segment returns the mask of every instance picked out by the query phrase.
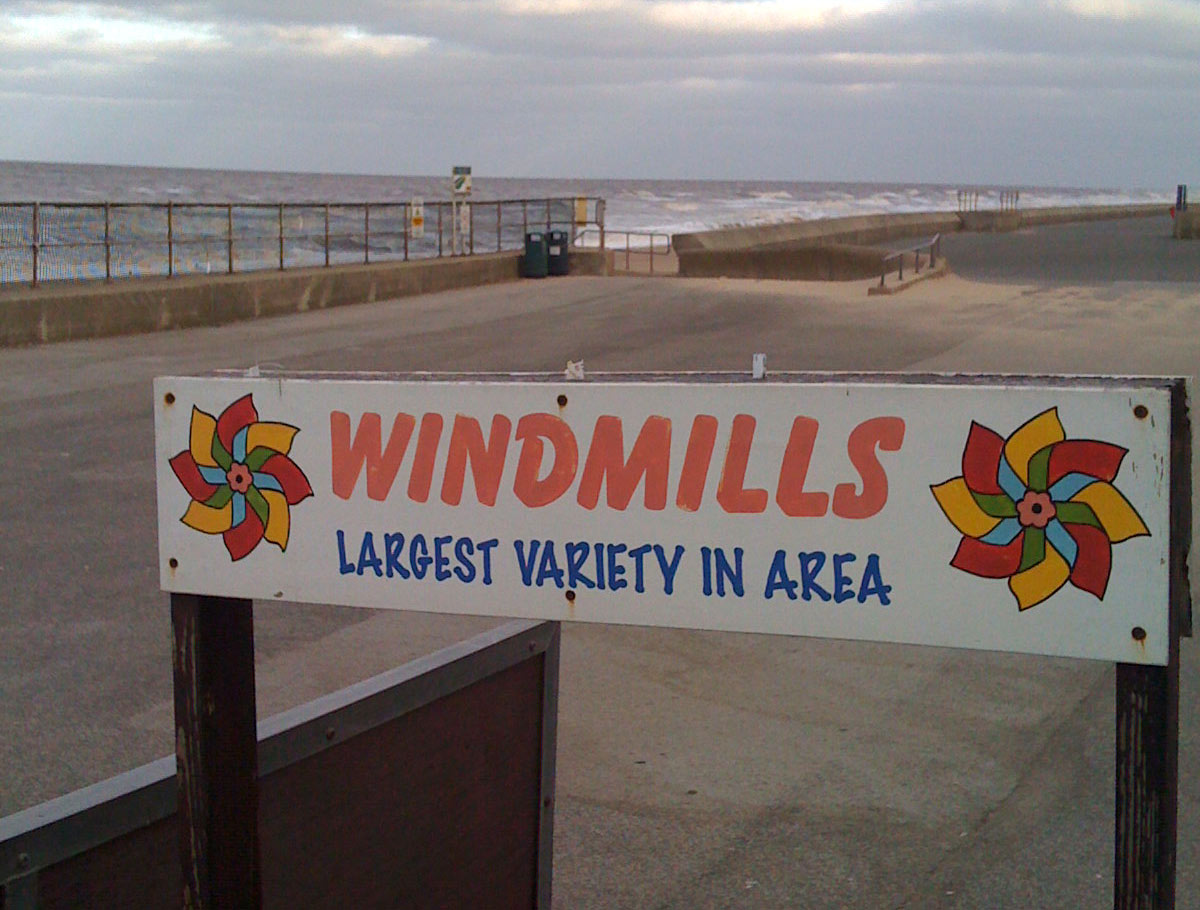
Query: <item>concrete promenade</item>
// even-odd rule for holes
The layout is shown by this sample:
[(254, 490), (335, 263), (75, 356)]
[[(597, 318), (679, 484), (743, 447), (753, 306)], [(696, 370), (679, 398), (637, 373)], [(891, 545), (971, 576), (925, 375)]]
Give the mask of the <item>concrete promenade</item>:
[[(957, 274), (884, 298), (866, 296), (867, 282), (819, 283), (705, 279), (566, 278), (514, 282), (221, 326), (0, 350), (0, 814), (7, 814), (173, 751), (169, 615), (157, 581), (151, 380), (158, 375), (266, 363), (296, 370), (561, 370), (568, 359), (584, 359), (588, 370), (749, 370), (753, 351), (768, 352), (768, 369), (1196, 374), (1200, 356), (1200, 292), (1191, 243), (1163, 241), (1163, 272), (1144, 264), (1167, 218), (1109, 224), (1045, 227), (1009, 235), (948, 237), (946, 252)], [(555, 849), (556, 908), (1086, 908), (1111, 906), (1113, 803), (1113, 668), (1106, 664), (928, 648), (634, 628), (567, 626), (563, 638)], [(263, 602), (255, 607), (260, 719), (495, 624), (494, 620)], [(1190, 639), (1182, 643), (1178, 907), (1200, 909), (1200, 650)], [(1088, 232), (1128, 228), (1115, 281), (1110, 257), (1075, 256), (1097, 242)], [(1042, 258), (1030, 261), (1026, 236)]]

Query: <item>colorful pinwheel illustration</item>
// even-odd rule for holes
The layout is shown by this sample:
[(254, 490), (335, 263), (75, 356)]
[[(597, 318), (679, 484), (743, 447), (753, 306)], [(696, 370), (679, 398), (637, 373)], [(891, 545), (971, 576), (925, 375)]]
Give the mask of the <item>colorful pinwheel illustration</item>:
[(191, 528), (209, 534), (221, 534), (230, 555), (236, 562), (251, 552), (263, 538), (286, 550), (290, 529), (290, 508), (313, 494), (308, 479), (288, 455), (298, 428), (286, 424), (261, 421), (249, 393), (231, 404), (217, 418), (193, 406), (190, 427), (190, 446), (169, 460), (173, 471), (192, 499), (181, 521)]
[(1067, 439), (1055, 407), (1027, 421), (1006, 440), (990, 429), (972, 421), (962, 458), (962, 475), (930, 488), (940, 507), (963, 537), (950, 564), (963, 571), (984, 578), (1006, 578), (1021, 611), (1043, 602), (1068, 582), (1102, 600), (1111, 574), (1111, 544), (1150, 534), (1138, 513), (1112, 483), (1128, 450), (1106, 442)]

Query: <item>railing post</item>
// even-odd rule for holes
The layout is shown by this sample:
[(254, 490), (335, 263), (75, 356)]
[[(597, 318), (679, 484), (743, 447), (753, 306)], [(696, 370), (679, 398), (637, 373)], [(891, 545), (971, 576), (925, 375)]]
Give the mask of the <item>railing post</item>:
[(369, 203), (364, 203), (364, 264), (369, 264), (369, 238), (370, 234), (369, 221)]
[(329, 204), (324, 204), (324, 263), (325, 267), (329, 267), (330, 263), (329, 232)]
[(284, 218), (283, 216), (284, 204), (279, 202), (277, 218), (278, 226), (278, 243), (279, 265), (279, 270), (284, 270), (285, 265), (284, 248)]
[(522, 245), (525, 241), (525, 236), (528, 232), (528, 204), (527, 200), (522, 200)]
[(545, 201), (546, 211), (546, 231), (549, 232), (552, 226), (552, 218), (551, 201), (548, 197)]
[(438, 237), (438, 257), (441, 258), (443, 254), (443, 213), (442, 215), (443, 203), (436, 203), (438, 215), (437, 221)]
[(409, 236), (411, 225), (411, 212), (409, 203), (402, 203), (403, 221), (404, 253), (404, 261), (407, 262), (409, 258)]
[(106, 281), (111, 280), (111, 256), (110, 233), (110, 203), (106, 201), (104, 204), (104, 236), (105, 258), (105, 277)]
[(31, 236), (32, 272), (32, 286), (36, 287), (38, 283), (39, 259), (38, 237), (40, 226), (40, 203), (34, 202), (32, 207)]
[(496, 207), (496, 217), (497, 239), (497, 244), (496, 248), (497, 252), (501, 252), (502, 246), (501, 238), (502, 236), (502, 204), (497, 200)]
[(468, 255), (473, 255), (474, 251), (474, 208), (468, 201), (467, 204), (468, 226), (466, 242), (467, 250)]
[(174, 258), (173, 253), (174, 242), (173, 233), (173, 202), (168, 199), (167, 208), (167, 235), (168, 257), (168, 277), (173, 277), (174, 271), (173, 262)]

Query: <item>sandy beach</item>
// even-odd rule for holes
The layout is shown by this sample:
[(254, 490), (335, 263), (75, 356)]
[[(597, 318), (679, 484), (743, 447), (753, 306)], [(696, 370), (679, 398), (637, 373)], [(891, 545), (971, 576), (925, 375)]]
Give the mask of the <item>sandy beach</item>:
[[(753, 352), (766, 351), (768, 370), (944, 371), (1194, 375), (1200, 359), (1200, 244), (1170, 241), (1166, 218), (948, 237), (943, 248), (954, 273), (890, 297), (867, 297), (868, 281), (829, 283), (710, 279), (573, 277), (457, 291), (218, 327), (0, 351), (0, 445), (11, 468), (0, 480), (0, 583), (7, 592), (0, 628), (0, 814), (7, 814), (172, 752), (172, 717), (168, 603), (157, 584), (151, 383), (154, 376), (270, 362), (294, 370), (561, 370), (567, 360), (584, 360), (588, 371), (748, 370)], [(1113, 667), (1107, 664), (954, 650), (759, 636), (576, 625), (563, 628), (554, 883), (556, 908), (895, 907), (1079, 908), (1112, 905)], [(260, 719), (498, 623), (487, 619), (263, 603), (255, 611)], [(1182, 643), (1178, 907), (1200, 906), (1200, 653), (1190, 639)]]

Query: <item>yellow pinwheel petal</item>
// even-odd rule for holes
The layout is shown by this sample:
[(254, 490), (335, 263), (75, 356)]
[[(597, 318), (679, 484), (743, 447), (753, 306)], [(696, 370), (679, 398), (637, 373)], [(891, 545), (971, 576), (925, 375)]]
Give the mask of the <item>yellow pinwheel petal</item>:
[(288, 504), (284, 495), (278, 491), (265, 490), (261, 492), (269, 507), (268, 519), (265, 527), (264, 534), (265, 539), (279, 546), (281, 550), (286, 550), (290, 529), (290, 518)]
[(216, 420), (213, 416), (206, 413), (193, 406), (190, 427), (190, 453), (198, 465), (212, 467), (218, 466), (211, 453), (213, 437), (216, 431)]
[(1042, 602), (1051, 596), (1064, 585), (1070, 574), (1070, 567), (1054, 548), (1047, 546), (1044, 560), (1028, 570), (1013, 575), (1009, 580), (1009, 588), (1018, 601), (1019, 609), (1023, 611)]
[(298, 431), (296, 427), (281, 423), (259, 422), (250, 425), (247, 432), (246, 451), (251, 452), (259, 446), (264, 446), (282, 454), (288, 454), (294, 438)]
[(1014, 432), (1005, 443), (1004, 454), (1010, 466), (1023, 483), (1028, 483), (1028, 467), (1030, 458), (1044, 447), (1065, 440), (1065, 433), (1057, 414), (1057, 408), (1051, 408), (1028, 421)]
[(181, 520), (185, 525), (202, 532), (212, 534), (221, 533), (232, 528), (232, 504), (228, 503), (222, 508), (214, 508), (192, 500)]
[(1000, 523), (1000, 518), (989, 516), (979, 507), (962, 477), (956, 477), (942, 484), (930, 487), (938, 503), (949, 519), (960, 532), (969, 537), (976, 538), (984, 536)]
[(1137, 512), (1117, 489), (1112, 484), (1102, 481), (1097, 481), (1087, 486), (1073, 497), (1072, 501), (1084, 503), (1091, 507), (1111, 542), (1116, 543), (1138, 536), (1148, 536), (1149, 532)]

